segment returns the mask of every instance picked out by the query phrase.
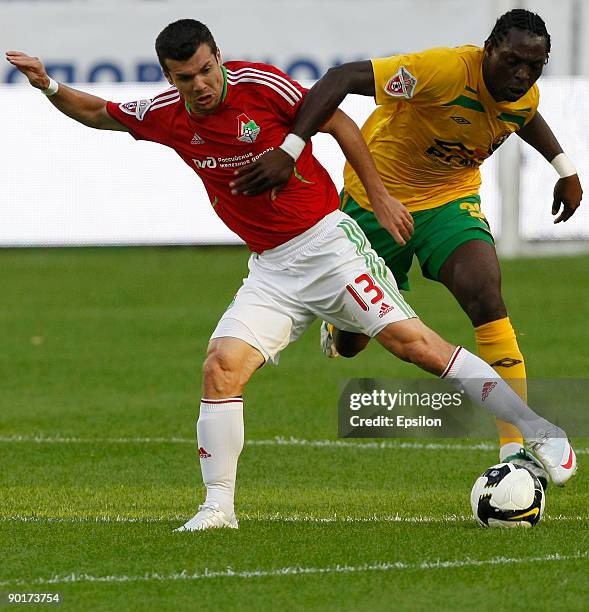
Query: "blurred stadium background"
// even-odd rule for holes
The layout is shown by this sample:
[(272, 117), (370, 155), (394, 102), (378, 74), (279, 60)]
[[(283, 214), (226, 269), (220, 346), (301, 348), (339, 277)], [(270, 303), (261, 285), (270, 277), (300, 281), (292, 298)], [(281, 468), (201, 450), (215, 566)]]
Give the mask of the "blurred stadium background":
[[(589, 162), (589, 38), (582, 35), (589, 25), (589, 6), (578, 0), (551, 1), (461, 0), (370, 0), (358, 3), (347, 0), (280, 2), (200, 2), (196, 11), (192, 3), (178, 0), (84, 0), (0, 0), (0, 38), (4, 47), (20, 49), (41, 56), (54, 79), (79, 83), (86, 90), (117, 102), (151, 97), (165, 86), (153, 49), (154, 38), (164, 24), (191, 13), (210, 26), (226, 59), (237, 58), (271, 62), (309, 85), (332, 65), (351, 60), (417, 50), (439, 45), (482, 44), (498, 15), (515, 6), (530, 8), (542, 15), (554, 42), (550, 61), (541, 80), (541, 110), (582, 175)], [(126, 134), (94, 132), (59, 115), (45, 100), (23, 84), (23, 77), (7, 63), (0, 67), (0, 113), (3, 163), (0, 169), (0, 246), (152, 244), (232, 244), (240, 241), (218, 221), (198, 180), (172, 153), (150, 143), (136, 143)], [(568, 224), (553, 225), (550, 210), (555, 173), (539, 155), (513, 137), (483, 167), (483, 208), (491, 223), (503, 256), (573, 253), (588, 248), (589, 212), (584, 206)], [(321, 134), (314, 139), (316, 152), (340, 187), (343, 157), (332, 139)], [(360, 124), (374, 106), (370, 99), (350, 97), (342, 105)], [(284, 29), (285, 7), (296, 15)], [(388, 16), (375, 28), (374, 14)]]

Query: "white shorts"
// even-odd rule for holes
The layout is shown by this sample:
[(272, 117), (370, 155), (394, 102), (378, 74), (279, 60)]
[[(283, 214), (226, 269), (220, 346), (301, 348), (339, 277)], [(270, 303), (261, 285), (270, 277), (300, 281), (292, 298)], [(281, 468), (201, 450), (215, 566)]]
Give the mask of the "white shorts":
[(248, 262), (249, 274), (212, 334), (212, 338), (235, 337), (243, 340), (260, 351), (266, 360), (277, 363), (280, 352), (291, 342), (297, 339), (316, 318), (320, 318), (345, 331), (358, 332), (374, 337), (388, 324), (417, 316), (399, 292), (393, 275), (373, 249), (357, 223), (343, 212), (338, 210), (331, 213), (310, 229), (284, 244), (260, 255), (254, 253)]

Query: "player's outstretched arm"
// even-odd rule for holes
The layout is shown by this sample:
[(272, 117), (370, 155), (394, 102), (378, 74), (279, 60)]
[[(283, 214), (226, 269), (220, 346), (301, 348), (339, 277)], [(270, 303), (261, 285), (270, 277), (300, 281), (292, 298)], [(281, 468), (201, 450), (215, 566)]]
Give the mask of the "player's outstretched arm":
[(369, 96), (375, 96), (375, 83), (371, 60), (354, 62), (331, 68), (327, 72), (308, 92), (298, 112), (292, 131), (306, 141), (321, 129), (321, 127), (331, 116), (348, 94), (357, 94)]
[(532, 120), (517, 132), (522, 139), (533, 147), (547, 159), (556, 169), (561, 177), (556, 183), (553, 195), (552, 215), (557, 215), (562, 208), (559, 216), (555, 219), (554, 223), (567, 221), (574, 213), (580, 204), (583, 192), (578, 175), (575, 168), (563, 152), (557, 139), (540, 113), (536, 112)]
[(234, 194), (241, 193), (248, 195), (255, 195), (274, 187), (282, 187), (290, 178), (297, 155), (310, 137), (319, 131), (321, 127), (332, 115), (347, 94), (351, 93), (371, 96), (375, 96), (375, 83), (371, 61), (353, 62), (332, 68), (309, 90), (297, 114), (292, 132), (286, 137), (294, 141), (294, 148), (285, 141), (281, 148), (268, 152), (255, 162), (235, 172), (236, 178), (230, 185)]
[[(106, 101), (101, 98), (85, 93), (59, 83), (57, 93), (52, 93), (47, 97), (53, 105), (64, 114), (81, 123), (92, 128), (122, 131), (128, 131), (127, 128), (111, 117), (106, 111)], [(26, 76), (32, 86), (45, 92), (49, 87), (51, 82), (40, 59), (18, 51), (6, 51), (6, 59)]]
[(390, 233), (398, 244), (405, 245), (413, 233), (413, 218), (406, 208), (395, 198), (389, 194), (378, 173), (371, 155), (359, 129), (353, 120), (337, 108), (332, 117), (322, 126), (321, 131), (331, 134), (337, 141), (347, 159), (357, 173), (365, 188), (379, 224)]

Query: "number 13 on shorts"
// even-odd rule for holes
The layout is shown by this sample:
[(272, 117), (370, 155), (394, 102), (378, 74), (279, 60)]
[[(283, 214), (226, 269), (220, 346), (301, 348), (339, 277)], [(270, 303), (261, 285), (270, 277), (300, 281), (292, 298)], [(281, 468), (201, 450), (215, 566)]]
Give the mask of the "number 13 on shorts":
[[(381, 288), (377, 286), (373, 278), (369, 274), (365, 273), (359, 276), (354, 280), (354, 284), (361, 288), (367, 300), (371, 297), (370, 302), (371, 304), (375, 304), (383, 300), (384, 294)], [(364, 299), (353, 285), (350, 284), (346, 285), (346, 289), (352, 296), (361, 309), (366, 312), (370, 308)]]

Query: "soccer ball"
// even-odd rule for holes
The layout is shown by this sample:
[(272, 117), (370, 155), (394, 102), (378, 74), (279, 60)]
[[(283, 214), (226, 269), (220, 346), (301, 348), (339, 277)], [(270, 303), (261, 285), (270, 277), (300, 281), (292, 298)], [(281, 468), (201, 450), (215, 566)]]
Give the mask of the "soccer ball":
[(545, 501), (545, 496), (543, 488), (537, 477), (525, 468), (521, 466), (508, 463), (500, 463), (489, 468), (476, 480), (471, 492), (471, 506), (475, 518), (483, 527), (501, 527), (506, 528), (518, 526), (532, 527), (540, 521), (544, 513)]

